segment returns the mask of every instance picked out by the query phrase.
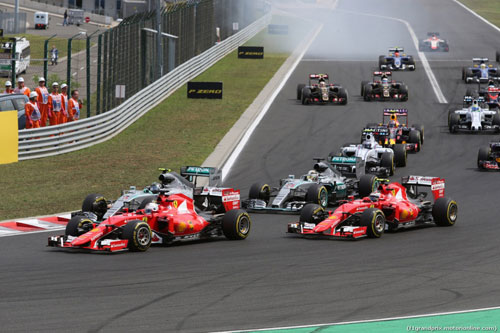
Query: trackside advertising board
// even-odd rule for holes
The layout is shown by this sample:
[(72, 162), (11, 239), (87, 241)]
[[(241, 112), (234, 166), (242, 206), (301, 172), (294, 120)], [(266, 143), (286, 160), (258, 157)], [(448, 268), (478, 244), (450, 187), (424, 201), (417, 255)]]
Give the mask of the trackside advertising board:
[(238, 58), (245, 59), (263, 59), (264, 57), (264, 47), (254, 46), (242, 46), (238, 47)]
[(222, 99), (223, 93), (223, 82), (188, 82), (187, 89), (187, 98), (204, 99)]

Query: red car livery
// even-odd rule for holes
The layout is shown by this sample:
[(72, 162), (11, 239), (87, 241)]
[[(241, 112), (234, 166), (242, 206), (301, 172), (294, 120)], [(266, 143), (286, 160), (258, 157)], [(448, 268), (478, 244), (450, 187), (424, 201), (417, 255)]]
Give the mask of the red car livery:
[[(288, 224), (288, 232), (305, 236), (315, 237), (352, 238), (370, 237), (375, 238), (381, 237), (385, 230), (394, 230), (428, 224), (435, 224), (441, 226), (451, 226), (455, 224), (457, 217), (457, 204), (454, 200), (444, 197), (445, 187), (445, 180), (437, 177), (409, 176), (403, 178), (401, 183), (394, 182), (390, 183), (386, 180), (381, 180), (378, 190), (367, 197), (345, 203), (332, 212), (325, 212), (317, 205), (312, 204), (305, 206), (301, 213), (300, 221)], [(427, 192), (418, 190), (422, 187), (429, 187), (434, 198), (434, 202), (426, 200)]]

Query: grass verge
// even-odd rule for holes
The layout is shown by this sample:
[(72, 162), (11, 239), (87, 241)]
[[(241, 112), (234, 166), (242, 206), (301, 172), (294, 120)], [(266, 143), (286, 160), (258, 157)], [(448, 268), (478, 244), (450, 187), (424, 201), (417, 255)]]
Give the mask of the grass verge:
[(500, 6), (498, 0), (458, 0), (462, 3), (486, 19), (494, 24), (498, 27), (500, 27)]

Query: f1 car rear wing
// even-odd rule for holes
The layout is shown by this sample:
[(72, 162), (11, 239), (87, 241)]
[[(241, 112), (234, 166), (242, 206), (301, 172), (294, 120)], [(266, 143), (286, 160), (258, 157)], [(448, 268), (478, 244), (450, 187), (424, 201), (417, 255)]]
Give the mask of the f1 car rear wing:
[(328, 79), (329, 77), (329, 75), (327, 74), (310, 74), (309, 77), (311, 79), (319, 79), (323, 78), (324, 79)]
[(343, 176), (351, 178), (357, 177), (355, 178), (359, 179), (365, 172), (365, 161), (358, 157), (354, 157), (332, 156), (330, 163), (333, 168), (337, 169)]
[(412, 185), (430, 187), (433, 194), (434, 200), (436, 200), (439, 198), (444, 197), (445, 191), (445, 180), (441, 178), (437, 177), (421, 176), (410, 175), (402, 178), (401, 184), (405, 186), (406, 185)]
[(393, 47), (395, 48), (390, 48), (389, 51), (390, 53), (399, 52), (403, 53), (404, 52), (404, 48), (400, 47)]
[(381, 76), (380, 77), (385, 75), (386, 76), (392, 76), (392, 72), (390, 71), (375, 71), (374, 73), (373, 71), (373, 76), (377, 77)]
[(437, 32), (429, 32), (428, 31), (427, 36), (434, 36), (438, 37), (441, 35)]
[(218, 186), (221, 181), (221, 170), (213, 167), (188, 166), (187, 166), (183, 166), (180, 171), (181, 176), (185, 177), (196, 185), (197, 177), (209, 177), (209, 182), (208, 186)]
[(489, 61), (489, 59), (487, 58), (472, 58), (472, 62), (475, 63), (480, 63), (478, 64), (484, 63), (488, 63)]

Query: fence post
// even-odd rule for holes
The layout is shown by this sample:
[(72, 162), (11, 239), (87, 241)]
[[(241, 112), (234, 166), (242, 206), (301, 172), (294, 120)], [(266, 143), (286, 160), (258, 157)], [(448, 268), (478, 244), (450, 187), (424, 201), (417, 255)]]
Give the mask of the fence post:
[(14, 86), (16, 79), (16, 54), (15, 49), (16, 51), (16, 46), (17, 40), (15, 36), (13, 39), (11, 57), (12, 61), (11, 62), (11, 74), (12, 78), (11, 79)]
[(89, 35), (87, 35), (86, 42), (86, 73), (87, 79), (86, 77), (87, 88), (86, 86), (87, 92), (87, 117), (90, 117), (91, 111), (91, 81), (90, 83), (91, 77), (91, 70), (90, 68), (91, 64), (91, 60), (90, 62), (91, 56), (90, 51), (91, 45), (90, 41), (93, 35), (98, 32), (98, 30), (93, 33)]
[(103, 71), (103, 96), (102, 100), (103, 104), (103, 112), (107, 111), (107, 86), (108, 74), (107, 76), (108, 49), (109, 31), (104, 32), (104, 40)]
[(44, 55), (43, 53), (44, 60), (43, 77), (47, 79), (48, 77), (48, 46), (49, 40), (50, 40), (56, 36), (58, 34), (54, 34), (44, 42)]
[(68, 39), (67, 61), (67, 87), (68, 94), (71, 94), (71, 70), (72, 50), (72, 39), (80, 35), (80, 33), (77, 34)]
[(97, 77), (96, 90), (97, 88), (96, 95), (96, 115), (100, 114), (100, 107), (101, 87), (101, 68), (102, 48), (102, 34), (99, 34), (98, 39), (98, 46), (97, 73)]

